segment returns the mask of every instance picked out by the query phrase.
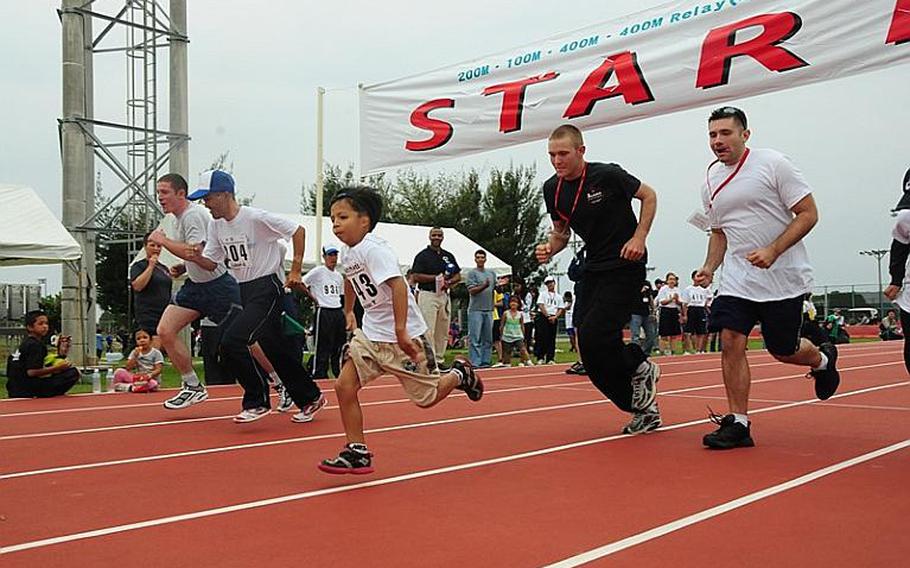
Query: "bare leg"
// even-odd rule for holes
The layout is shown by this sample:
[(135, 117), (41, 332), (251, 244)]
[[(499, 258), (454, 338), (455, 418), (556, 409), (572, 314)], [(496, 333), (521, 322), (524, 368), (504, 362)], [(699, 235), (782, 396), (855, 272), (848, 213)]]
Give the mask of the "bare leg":
[(335, 389), (339, 404), (342, 421), (348, 443), (365, 443), (363, 428), (363, 416), (359, 401), (358, 395), (361, 385), (354, 363), (350, 360), (346, 360), (343, 365), (340, 376), (335, 380)]
[(438, 384), (436, 396), (432, 402), (421, 408), (429, 408), (436, 405), (443, 400), (459, 385), (460, 381), (459, 376), (453, 371), (449, 371), (441, 377)]
[(173, 366), (182, 375), (192, 372), (192, 360), (188, 349), (178, 337), (178, 333), (196, 319), (200, 317), (200, 312), (171, 304), (167, 306), (160, 320), (157, 332), (162, 344), (166, 350)]
[(275, 371), (274, 367), (262, 349), (258, 342), (252, 344), (249, 348), (251, 355), (267, 374), (271, 374)]
[(746, 355), (747, 336), (733, 330), (723, 329), (721, 335), (723, 345), (722, 356), (722, 363), (724, 383), (730, 412), (736, 414), (747, 414), (751, 379), (750, 371)]
[(803, 366), (816, 367), (821, 364), (821, 354), (817, 347), (805, 338), (801, 338), (799, 348), (797, 352), (790, 356), (780, 356), (772, 354), (777, 360), (786, 363)]

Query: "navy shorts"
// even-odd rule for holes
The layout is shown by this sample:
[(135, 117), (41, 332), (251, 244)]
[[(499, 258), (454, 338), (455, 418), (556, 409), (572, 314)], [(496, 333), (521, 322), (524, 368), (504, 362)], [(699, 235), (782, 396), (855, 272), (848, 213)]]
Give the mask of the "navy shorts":
[(226, 273), (216, 279), (202, 283), (196, 283), (188, 279), (176, 294), (173, 303), (180, 307), (195, 310), (215, 323), (220, 324), (225, 318), (233, 305), (242, 306), (239, 284), (230, 274)]
[(803, 294), (791, 299), (763, 302), (759, 302), (731, 296), (719, 296), (712, 302), (709, 330), (715, 332), (727, 329), (741, 333), (748, 336), (756, 323), (760, 324), (765, 346), (771, 354), (779, 356), (789, 356), (795, 354), (799, 348), (802, 319), (802, 310)]
[(707, 312), (706, 308), (698, 306), (692, 306), (687, 308), (687, 318), (684, 331), (687, 333), (697, 335), (707, 335)]

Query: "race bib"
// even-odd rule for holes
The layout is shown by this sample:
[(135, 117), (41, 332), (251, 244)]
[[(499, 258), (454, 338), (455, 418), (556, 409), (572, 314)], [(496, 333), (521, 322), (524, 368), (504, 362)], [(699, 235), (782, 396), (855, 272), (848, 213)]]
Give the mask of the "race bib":
[(362, 271), (355, 271), (348, 277), (364, 309), (371, 307), (377, 304), (380, 299), (378, 286), (374, 283), (366, 272)]
[(221, 243), (224, 249), (226, 264), (229, 269), (244, 269), (250, 267), (250, 253), (247, 235), (239, 235), (237, 236), (229, 236), (221, 239)]

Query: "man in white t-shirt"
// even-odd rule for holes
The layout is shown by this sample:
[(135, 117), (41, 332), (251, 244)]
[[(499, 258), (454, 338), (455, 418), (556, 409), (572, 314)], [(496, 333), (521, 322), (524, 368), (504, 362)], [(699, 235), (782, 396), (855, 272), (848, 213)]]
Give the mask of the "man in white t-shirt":
[[(242, 308), (234, 311), (229, 322), (225, 323), (221, 343), (229, 368), (238, 375), (238, 379), (244, 390), (241, 413), (234, 417), (234, 422), (245, 423), (260, 419), (270, 412), (268, 374), (249, 357), (249, 348), (257, 342), (283, 383), (284, 389), (301, 411), (292, 417), (293, 422), (309, 422), (327, 402), (302, 364), (299, 351), (282, 335), (281, 316), (286, 290), (299, 286), (305, 239), (304, 229), (295, 222), (260, 209), (239, 205), (235, 198), (233, 177), (220, 169), (202, 173), (199, 188), (188, 197), (193, 200), (203, 199), (213, 218), (200, 262), (202, 266), (225, 266), (239, 283)], [(283, 282), (279, 279), (284, 255), (281, 239), (291, 242), (294, 254), (290, 271)], [(233, 355), (247, 350), (247, 357)]]
[(709, 290), (695, 282), (697, 271), (693, 271), (691, 276), (694, 283), (683, 290), (682, 301), (685, 307), (684, 348), (686, 352), (706, 353), (707, 325), (708, 320), (707, 313), (707, 307), (710, 294)]
[(544, 280), (545, 287), (540, 289), (538, 296), (538, 313), (535, 332), (537, 338), (535, 342), (535, 353), (538, 365), (545, 364), (555, 364), (555, 351), (558, 319), (565, 313), (565, 306), (562, 297), (556, 289), (556, 278), (549, 274)]
[(346, 340), (344, 315), (342, 310), (341, 297), (343, 289), (343, 277), (336, 269), (339, 251), (334, 245), (328, 245), (323, 248), (323, 265), (315, 267), (304, 276), (302, 282), (304, 291), (313, 301), (316, 306), (314, 333), (315, 340), (314, 377), (318, 379), (328, 378), (328, 371), (330, 366), (334, 377), (340, 375), (340, 362), (341, 350)]
[(768, 149), (749, 150), (745, 145), (751, 135), (744, 112), (734, 107), (723, 107), (713, 112), (708, 121), (710, 146), (717, 159), (708, 168), (702, 195), (704, 210), (710, 221), (711, 234), (704, 266), (696, 274), (696, 282), (706, 287), (712, 283), (714, 271), (723, 263), (724, 277), (712, 306), (710, 330), (721, 332), (723, 371), (730, 413), (715, 419), (720, 428), (704, 436), (703, 444), (714, 449), (754, 446), (747, 414), (751, 377), (746, 355), (748, 336), (756, 323), (760, 323), (766, 348), (780, 362), (810, 367), (817, 397), (823, 401), (833, 395), (839, 384), (839, 374), (836, 369), (837, 349), (828, 342), (819, 347), (800, 337), (803, 295), (812, 290), (812, 273), (803, 239), (817, 222), (818, 214), (811, 190), (798, 169), (781, 153)]
[[(163, 247), (185, 262), (171, 267), (170, 272), (174, 278), (186, 273), (187, 279), (163, 313), (156, 331), (173, 365), (182, 377), (182, 388), (177, 394), (164, 402), (164, 407), (173, 410), (182, 409), (203, 401), (209, 396), (194, 371), (190, 354), (178, 333), (200, 317), (207, 317), (219, 325), (227, 318), (232, 305), (240, 303), (240, 291), (237, 281), (221, 266), (203, 265), (196, 251), (206, 243), (211, 217), (205, 209), (188, 201), (188, 184), (180, 174), (168, 173), (157, 180), (156, 191), (159, 203), (166, 214), (173, 214), (176, 218), (176, 233), (173, 239), (166, 236), (163, 230), (157, 229), (149, 235), (148, 240)], [(230, 355), (239, 358), (250, 357), (246, 348)]]

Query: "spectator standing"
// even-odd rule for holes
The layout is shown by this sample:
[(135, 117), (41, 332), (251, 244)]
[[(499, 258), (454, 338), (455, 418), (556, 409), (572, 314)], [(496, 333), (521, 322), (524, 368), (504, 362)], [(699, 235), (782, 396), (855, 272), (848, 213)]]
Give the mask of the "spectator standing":
[(678, 276), (671, 272), (666, 275), (665, 283), (660, 289), (655, 300), (659, 307), (659, 333), (661, 344), (661, 349), (666, 356), (675, 353), (674, 339), (679, 340), (682, 334), (681, 324), (684, 320), (682, 312), (683, 306), (681, 299), (681, 292), (678, 287)]
[(313, 268), (301, 280), (305, 292), (312, 300), (316, 306), (314, 329), (315, 349), (314, 379), (327, 379), (330, 366), (335, 379), (339, 376), (341, 351), (346, 339), (344, 316), (341, 297), (343, 290), (343, 277), (336, 269), (339, 253), (338, 248), (332, 245), (323, 246), (323, 265)]
[(160, 339), (157, 334), (157, 329), (165, 309), (170, 302), (172, 294), (172, 280), (168, 267), (159, 262), (161, 250), (161, 245), (149, 240), (150, 232), (144, 236), (144, 246), (145, 258), (134, 263), (130, 268), (130, 282), (133, 294), (134, 318), (136, 322), (136, 328), (149, 331), (151, 335), (151, 345), (158, 350), (161, 346)]
[(565, 313), (565, 307), (562, 298), (556, 290), (556, 278), (549, 274), (544, 281), (545, 288), (539, 291), (537, 304), (538, 308), (537, 324), (535, 331), (537, 338), (535, 344), (535, 354), (538, 365), (547, 364), (555, 364), (555, 351), (558, 319)]
[[(640, 301), (633, 309), (630, 322), (631, 342), (640, 345), (644, 354), (650, 354), (657, 346), (657, 321), (655, 315), (655, 292), (648, 280), (644, 280), (640, 292)], [(641, 334), (644, 330), (645, 338), (644, 343), (641, 342)]]
[(444, 231), (439, 227), (432, 227), (429, 233), (430, 245), (415, 256), (412, 266), (412, 276), (420, 291), (417, 298), (420, 309), (428, 328), (426, 336), (434, 350), (437, 366), (442, 370), (447, 345), (451, 314), (450, 289), (462, 280), (461, 270), (454, 255), (441, 247), (444, 237)]
[(682, 296), (685, 313), (685, 327), (684, 348), (685, 352), (702, 353), (706, 352), (707, 328), (708, 315), (707, 308), (710, 293), (708, 289), (695, 282), (697, 271), (691, 273), (692, 284), (685, 289)]
[(476, 267), (467, 274), (466, 283), (469, 294), (468, 323), (470, 343), (469, 348), (469, 357), (472, 364), (476, 367), (487, 367), (491, 365), (493, 313), (493, 293), (496, 281), (496, 276), (492, 271), (485, 269), (486, 255), (485, 250), (477, 250), (474, 255)]

